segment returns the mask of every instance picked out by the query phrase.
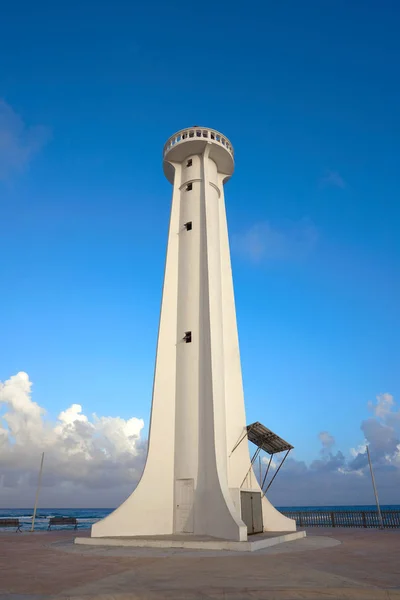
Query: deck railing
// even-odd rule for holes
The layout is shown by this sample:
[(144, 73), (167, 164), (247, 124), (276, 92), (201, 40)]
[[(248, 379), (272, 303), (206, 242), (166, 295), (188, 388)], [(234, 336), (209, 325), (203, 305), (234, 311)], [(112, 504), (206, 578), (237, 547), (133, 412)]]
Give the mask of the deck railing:
[(215, 130), (206, 129), (198, 127), (195, 127), (190, 129), (180, 131), (169, 138), (164, 147), (163, 155), (164, 157), (172, 147), (181, 142), (188, 141), (192, 139), (208, 139), (225, 147), (233, 157), (234, 153), (233, 146), (227, 138)]
[[(286, 516), (295, 520), (298, 527), (342, 527), (379, 528), (380, 525), (377, 511), (285, 511), (280, 511)], [(400, 510), (394, 510), (390, 511), (381, 511), (382, 519), (384, 528), (400, 528)]]

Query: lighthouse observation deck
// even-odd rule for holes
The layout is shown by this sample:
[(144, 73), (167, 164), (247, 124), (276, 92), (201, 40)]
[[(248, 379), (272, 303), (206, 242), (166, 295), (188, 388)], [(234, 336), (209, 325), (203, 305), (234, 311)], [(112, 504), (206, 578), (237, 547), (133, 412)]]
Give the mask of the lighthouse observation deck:
[(163, 152), (164, 166), (164, 171), (167, 178), (172, 184), (173, 180), (173, 170), (171, 170), (171, 163), (184, 161), (189, 155), (202, 154), (208, 144), (210, 149), (209, 157), (215, 161), (218, 167), (218, 171), (226, 174), (228, 179), (232, 175), (234, 168), (234, 151), (231, 142), (221, 133), (213, 129), (195, 126), (194, 127), (181, 130), (170, 137), (164, 146)]

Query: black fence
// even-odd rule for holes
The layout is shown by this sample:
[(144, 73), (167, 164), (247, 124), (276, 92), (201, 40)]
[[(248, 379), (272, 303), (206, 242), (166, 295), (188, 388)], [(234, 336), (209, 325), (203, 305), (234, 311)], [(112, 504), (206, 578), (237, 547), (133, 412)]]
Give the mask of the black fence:
[[(302, 527), (342, 527), (379, 528), (380, 524), (377, 511), (290, 511), (288, 512), (283, 510), (282, 513), (286, 516), (296, 521), (297, 526)], [(382, 519), (384, 528), (400, 528), (400, 510), (395, 510), (391, 511), (381, 511)]]

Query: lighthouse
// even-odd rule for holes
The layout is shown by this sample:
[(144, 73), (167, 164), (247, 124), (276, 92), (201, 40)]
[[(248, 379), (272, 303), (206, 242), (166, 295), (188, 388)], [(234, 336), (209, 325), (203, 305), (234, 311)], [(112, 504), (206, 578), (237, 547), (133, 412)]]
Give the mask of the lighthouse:
[[(142, 476), (135, 490), (120, 507), (92, 527), (91, 538), (170, 535), (206, 536), (235, 541), (246, 541), (249, 533), (267, 531), (295, 531), (295, 523), (276, 510), (264, 495), (254, 474), (248, 446), (244, 399), (224, 194), (224, 186), (234, 172), (234, 152), (231, 142), (217, 130), (195, 126), (178, 132), (168, 139), (163, 151), (163, 165), (165, 176), (172, 185), (172, 201), (155, 368), (147, 460)], [(253, 519), (251, 532), (246, 515), (251, 514)]]

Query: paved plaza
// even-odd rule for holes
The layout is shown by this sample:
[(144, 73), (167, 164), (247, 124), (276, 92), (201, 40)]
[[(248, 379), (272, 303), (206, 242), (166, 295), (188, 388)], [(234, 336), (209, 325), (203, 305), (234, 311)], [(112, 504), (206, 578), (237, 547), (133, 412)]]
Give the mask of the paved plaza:
[[(70, 598), (74, 600), (198, 600), (305, 600), (358, 599), (363, 600), (400, 599), (400, 531), (325, 529), (309, 529), (305, 538), (252, 553), (192, 550), (78, 546), (73, 544), (75, 531), (59, 531), (16, 534), (12, 532), (0, 533), (0, 600), (43, 600), (51, 598)], [(77, 535), (88, 535), (87, 531)]]

